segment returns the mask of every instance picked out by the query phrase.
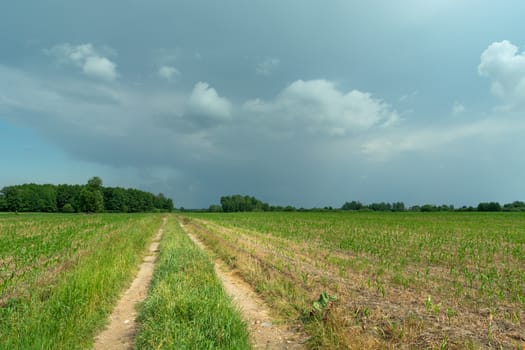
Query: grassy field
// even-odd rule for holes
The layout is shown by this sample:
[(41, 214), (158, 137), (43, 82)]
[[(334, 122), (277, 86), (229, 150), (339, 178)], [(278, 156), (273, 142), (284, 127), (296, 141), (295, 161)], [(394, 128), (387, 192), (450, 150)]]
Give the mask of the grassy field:
[(175, 220), (170, 218), (165, 228), (160, 248), (160, 255), (149, 294), (143, 305), (139, 316), (140, 328), (136, 344), (136, 349), (249, 349), (248, 331), (237, 310), (232, 306), (231, 301), (225, 294), (207, 255), (192, 243)]
[[(302, 320), (306, 331), (311, 335), (309, 345), (313, 348), (469, 348), (523, 348), (525, 341), (525, 215), (518, 213), (341, 213), (247, 213), (225, 214), (188, 214), (183, 217), (187, 226), (250, 282), (284, 320)], [(322, 292), (337, 299), (318, 299)]]
[(85, 349), (91, 347), (95, 334), (104, 324), (121, 292), (130, 282), (138, 266), (147, 244), (161, 224), (161, 214), (111, 214), (89, 215), (45, 214), (1, 214), (0, 219), (0, 349)]
[[(525, 343), (525, 215), (521, 213), (393, 213), (335, 212), (331, 213), (281, 213), (187, 214), (179, 216), (188, 231), (198, 236), (226, 262), (240, 273), (272, 307), (280, 322), (294, 324), (300, 320), (309, 336), (309, 348), (442, 348), (459, 349), (498, 348), (521, 349)], [(91, 347), (95, 335), (105, 323), (118, 297), (131, 281), (149, 241), (161, 225), (162, 214), (111, 214), (89, 215), (45, 214), (0, 214), (0, 349), (85, 349)], [(137, 348), (250, 348), (246, 328), (220, 286), (208, 257), (192, 244), (172, 216), (166, 225), (158, 264), (149, 296), (141, 308)]]

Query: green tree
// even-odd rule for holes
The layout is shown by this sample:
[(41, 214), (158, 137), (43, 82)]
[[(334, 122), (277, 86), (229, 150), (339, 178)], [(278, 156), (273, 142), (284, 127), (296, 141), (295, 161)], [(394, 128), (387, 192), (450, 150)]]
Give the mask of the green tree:
[(392, 203), (392, 211), (405, 211), (405, 204), (402, 202), (396, 202)]
[(104, 204), (105, 210), (109, 212), (128, 212), (128, 196), (126, 190), (122, 188), (116, 187), (117, 188), (111, 187), (105, 187), (103, 190)]
[(521, 201), (513, 201), (515, 202), (505, 204), (502, 209), (502, 210), (507, 211), (525, 211), (525, 202)]
[(501, 205), (497, 202), (483, 202), (479, 203), (477, 208), (479, 212), (480, 211), (501, 211)]
[(410, 210), (416, 212), (417, 212), (421, 211), (421, 207), (419, 205), (415, 205), (411, 207), (410, 206)]
[(53, 212), (57, 211), (56, 200), (56, 187), (48, 184), (42, 185), (31, 183), (32, 184), (27, 184), (5, 187), (2, 191), (5, 203), (4, 206), (7, 210), (14, 211), (37, 212)]
[(62, 184), (57, 186), (48, 184), (41, 185), (33, 183), (3, 187), (0, 193), (0, 211), (43, 212), (70, 211), (70, 205), (75, 212), (83, 211), (88, 212), (100, 212), (105, 210), (113, 212), (131, 212), (164, 211), (172, 211), (174, 207), (172, 199), (168, 198), (161, 193), (157, 195), (135, 189), (126, 189), (118, 187), (103, 187), (101, 178), (96, 176), (88, 180), (87, 185), (72, 185)]
[(224, 196), (220, 198), (221, 207), (223, 212), (242, 212), (249, 211), (247, 212), (255, 211), (259, 211), (263, 210), (266, 211), (270, 209), (270, 206), (266, 203), (264, 203), (256, 198), (255, 197), (246, 195), (247, 196), (237, 195), (239, 194), (231, 196)]
[(222, 212), (222, 208), (221, 206), (216, 204), (213, 204), (209, 206), (208, 211), (211, 212)]
[(62, 208), (62, 212), (67, 213), (74, 213), (75, 211), (74, 207), (69, 203), (66, 203)]
[(363, 204), (358, 201), (354, 201), (350, 202), (345, 202), (341, 208), (343, 210), (359, 210), (363, 208)]
[(104, 211), (104, 202), (102, 192), (98, 190), (94, 190), (88, 187), (84, 187), (80, 193), (80, 210), (87, 213), (96, 213)]
[(391, 211), (392, 209), (392, 205), (389, 203), (382, 202), (378, 203), (373, 203), (367, 206), (369, 208), (375, 211)]
[(3, 193), (1, 191), (0, 193), (0, 211), (7, 211), (7, 202)]
[(424, 204), (426, 205), (421, 206), (421, 212), (434, 212), (438, 210), (435, 205), (428, 204)]
[(288, 212), (295, 212), (296, 210), (296, 208), (290, 205), (286, 206), (283, 210), (283, 211)]
[(101, 178), (97, 176), (95, 176), (88, 180), (87, 185), (89, 187), (95, 190), (101, 190), (102, 188), (102, 183), (103, 183)]
[(36, 187), (35, 195), (38, 199), (37, 200), (37, 204), (34, 209), (41, 212), (55, 212), (58, 210), (57, 205), (57, 193), (56, 186), (49, 184), (44, 185), (40, 185)]
[(99, 177), (95, 176), (88, 180), (87, 185), (83, 187), (80, 193), (80, 207), (81, 211), (88, 213), (96, 213), (104, 211), (104, 197), (102, 191), (102, 181)]
[(63, 208), (68, 203), (74, 208), (75, 212), (78, 212), (80, 207), (80, 192), (84, 186), (80, 185), (75, 185), (61, 184), (57, 186), (57, 195), (56, 204), (58, 208)]

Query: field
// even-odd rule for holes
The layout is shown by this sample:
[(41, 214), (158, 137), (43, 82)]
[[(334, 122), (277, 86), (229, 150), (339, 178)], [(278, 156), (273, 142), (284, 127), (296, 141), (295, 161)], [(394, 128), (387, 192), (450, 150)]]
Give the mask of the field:
[(469, 348), (521, 348), (525, 342), (525, 215), (518, 213), (341, 213), (282, 213), (186, 214), (180, 218), (191, 233), (197, 235), (225, 261), (237, 270), (263, 296), (283, 322), (302, 321), (306, 332), (310, 335), (309, 346), (313, 348)]
[(106, 322), (107, 317), (123, 289), (127, 287), (136, 271), (146, 246), (161, 224), (161, 214), (114, 214), (92, 215), (42, 214), (1, 214), (0, 219), (0, 349), (86, 349), (92, 345), (95, 334)]
[[(222, 289), (209, 257), (192, 243), (185, 233), (195, 235), (257, 291), (270, 307), (276, 324), (300, 330), (310, 349), (364, 348), (521, 349), (525, 343), (525, 215), (521, 213), (408, 213), (326, 212), (322, 213), (187, 213), (168, 216), (155, 273), (148, 297), (139, 308), (139, 331), (136, 337), (136, 349), (201, 347), (213, 349), (250, 348), (247, 325)], [(103, 327), (120, 294), (129, 286), (149, 243), (161, 225), (164, 214), (0, 214), (0, 349), (86, 349), (91, 347), (95, 336)]]
[(184, 233), (174, 217), (163, 214), (99, 214), (95, 215), (71, 214), (0, 214), (0, 349), (92, 349), (96, 335), (107, 325), (109, 316), (123, 292), (128, 288), (146, 253), (146, 248), (153, 238), (162, 232), (161, 251), (147, 299), (141, 304), (134, 305), (139, 315), (138, 333), (135, 339), (135, 348), (140, 349), (205, 349), (247, 349), (251, 347), (245, 322), (224, 292), (220, 282), (214, 274), (213, 265), (206, 254), (194, 245)]

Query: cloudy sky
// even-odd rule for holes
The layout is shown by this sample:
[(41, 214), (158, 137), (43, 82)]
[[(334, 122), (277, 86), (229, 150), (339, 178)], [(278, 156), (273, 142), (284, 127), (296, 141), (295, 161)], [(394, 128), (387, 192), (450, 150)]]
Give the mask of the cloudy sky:
[(346, 201), (404, 201), (407, 205), (424, 203), (466, 205), (491, 200), (503, 202), (525, 199), (525, 42), (524, 5), (522, 1), (406, 0), (401, 1), (295, 0), (280, 1), (212, 0), (173, 1), (159, 0), (72, 1), (68, 0), (25, 1), (4, 1), (0, 9), (0, 187), (27, 182), (48, 183), (85, 183), (90, 176), (99, 175), (107, 186), (135, 187), (172, 197), (177, 207), (203, 207), (217, 202), (222, 194), (250, 194), (273, 204), (304, 206), (340, 206)]

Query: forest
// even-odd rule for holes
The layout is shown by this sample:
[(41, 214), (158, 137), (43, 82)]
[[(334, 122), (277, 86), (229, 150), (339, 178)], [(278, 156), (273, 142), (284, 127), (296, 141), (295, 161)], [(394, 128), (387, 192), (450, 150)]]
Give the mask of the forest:
[(169, 212), (173, 210), (173, 201), (160, 193), (156, 195), (148, 192), (132, 188), (110, 187), (104, 187), (100, 178), (95, 176), (84, 185), (62, 184), (58, 185), (46, 184), (27, 184), (7, 186), (0, 190), (0, 211), (21, 212), (63, 212), (67, 213), (84, 212), (90, 213), (101, 212), (142, 212), (165, 211)]

